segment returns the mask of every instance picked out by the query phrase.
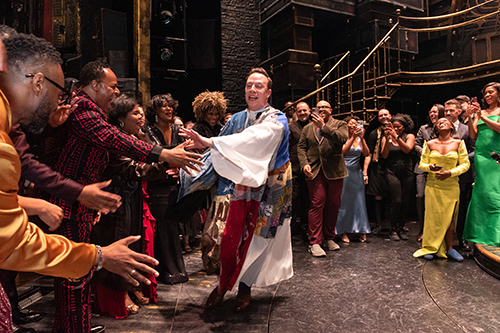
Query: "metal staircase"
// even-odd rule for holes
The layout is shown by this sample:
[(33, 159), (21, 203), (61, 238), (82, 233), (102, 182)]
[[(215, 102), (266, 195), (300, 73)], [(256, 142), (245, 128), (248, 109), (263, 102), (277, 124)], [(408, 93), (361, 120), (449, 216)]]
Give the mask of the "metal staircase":
[[(452, 68), (429, 71), (413, 71), (412, 55), (401, 50), (401, 42), (408, 31), (420, 33), (425, 33), (429, 36), (438, 32), (449, 32), (453, 35), (460, 34), (461, 29), (471, 30), (471, 26), (475, 27), (479, 37), (484, 36), (490, 39), (494, 36), (500, 36), (500, 2), (496, 0), (489, 0), (454, 13), (431, 17), (407, 17), (401, 16), (397, 12), (397, 21), (387, 33), (374, 48), (358, 51), (368, 53), (354, 69), (351, 65), (353, 57), (350, 52), (343, 53), (324, 60), (321, 65), (315, 65), (320, 78), (316, 90), (296, 101), (296, 103), (311, 97), (332, 101), (333, 114), (341, 118), (348, 115), (356, 115), (368, 122), (375, 118), (378, 110), (384, 108), (394, 94), (403, 86), (433, 85), (448, 84), (474, 80), (500, 74), (500, 55), (489, 54), (482, 57), (473, 57), (470, 65), (457, 68), (453, 68), (457, 63), (451, 63)], [(410, 27), (411, 25), (424, 27)], [(477, 48), (475, 42), (472, 47)], [(493, 52), (490, 46), (489, 53)], [(358, 53), (356, 58), (360, 57)]]

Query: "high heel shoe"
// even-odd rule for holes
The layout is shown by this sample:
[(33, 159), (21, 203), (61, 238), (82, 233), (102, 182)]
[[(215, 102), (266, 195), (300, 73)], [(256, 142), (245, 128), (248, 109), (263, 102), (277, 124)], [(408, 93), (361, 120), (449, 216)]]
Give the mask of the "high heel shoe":
[(365, 243), (366, 241), (366, 234), (362, 234), (359, 236), (359, 240), (361, 243)]
[(222, 302), (225, 294), (225, 290), (221, 295), (219, 292), (218, 287), (216, 287), (211, 293), (207, 299), (205, 304), (205, 308), (208, 309), (214, 308)]
[(133, 303), (128, 305), (127, 304), (126, 308), (128, 315), (133, 315), (138, 313), (139, 311), (139, 306), (137, 306), (137, 305)]
[(140, 291), (134, 291), (132, 295), (133, 301), (140, 304), (141, 305), (147, 305), (150, 303), (150, 299), (146, 297), (144, 297), (143, 293)]
[(346, 234), (343, 234), (341, 237), (341, 241), (345, 243), (350, 243), (350, 240)]

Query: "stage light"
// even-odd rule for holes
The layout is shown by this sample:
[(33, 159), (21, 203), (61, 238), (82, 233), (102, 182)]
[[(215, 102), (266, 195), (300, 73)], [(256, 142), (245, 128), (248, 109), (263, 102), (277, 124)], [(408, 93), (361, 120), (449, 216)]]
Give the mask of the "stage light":
[(172, 23), (172, 21), (174, 18), (174, 16), (171, 11), (167, 10), (162, 10), (160, 13), (161, 22), (162, 22), (164, 26), (167, 26)]
[(162, 61), (167, 62), (172, 58), (174, 54), (172, 50), (171, 49), (167, 47), (162, 47), (160, 51), (160, 57)]

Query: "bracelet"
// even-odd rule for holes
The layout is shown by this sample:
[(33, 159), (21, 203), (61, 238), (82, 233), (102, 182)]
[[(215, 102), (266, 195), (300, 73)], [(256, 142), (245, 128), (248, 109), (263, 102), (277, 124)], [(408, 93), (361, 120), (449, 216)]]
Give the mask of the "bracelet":
[(103, 256), (101, 246), (97, 245), (95, 245), (98, 254), (97, 255), (97, 265), (95, 267), (95, 271), (98, 271), (102, 269), (103, 265)]

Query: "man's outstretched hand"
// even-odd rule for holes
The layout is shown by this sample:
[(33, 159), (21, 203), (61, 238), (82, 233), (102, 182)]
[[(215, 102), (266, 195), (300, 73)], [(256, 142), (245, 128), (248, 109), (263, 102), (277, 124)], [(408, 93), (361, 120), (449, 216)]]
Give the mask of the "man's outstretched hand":
[(149, 286), (152, 282), (140, 273), (142, 272), (156, 276), (160, 274), (150, 266), (158, 266), (158, 261), (150, 256), (132, 251), (128, 246), (133, 243), (139, 240), (142, 236), (130, 236), (128, 237), (117, 241), (108, 246), (102, 248), (103, 262), (103, 268), (109, 271), (117, 274), (123, 277), (128, 282), (135, 286), (139, 286), (140, 283), (144, 283)]
[(104, 182), (96, 183), (85, 186), (77, 199), (80, 203), (92, 209), (100, 211), (103, 214), (107, 214), (110, 212), (115, 212), (121, 204), (121, 196), (107, 192), (101, 189), (110, 186), (111, 180), (109, 180)]

